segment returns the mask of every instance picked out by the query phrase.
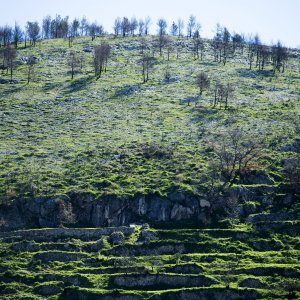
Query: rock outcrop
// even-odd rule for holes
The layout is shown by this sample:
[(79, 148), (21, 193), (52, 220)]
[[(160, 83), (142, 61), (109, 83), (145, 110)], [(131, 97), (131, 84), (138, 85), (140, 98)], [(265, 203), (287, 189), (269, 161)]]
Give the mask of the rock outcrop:
[(133, 223), (143, 223), (145, 219), (151, 222), (194, 220), (198, 222), (207, 224), (210, 220), (208, 212), (210, 204), (208, 200), (200, 199), (194, 196), (187, 196), (181, 193), (174, 193), (169, 197), (163, 198), (158, 196), (152, 195), (127, 199), (104, 198), (96, 199), (90, 194), (73, 194), (53, 197), (35, 198), (23, 198), (17, 199), (8, 207), (0, 208), (0, 216), (4, 221), (2, 228), (5, 230), (10, 230), (24, 228), (53, 228), (65, 225), (76, 224), (76, 226), (95, 227), (124, 226)]

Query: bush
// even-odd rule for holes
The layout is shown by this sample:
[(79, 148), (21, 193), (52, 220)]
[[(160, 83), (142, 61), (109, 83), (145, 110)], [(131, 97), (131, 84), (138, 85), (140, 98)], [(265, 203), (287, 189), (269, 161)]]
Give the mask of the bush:
[(114, 245), (118, 245), (123, 243), (125, 239), (125, 237), (123, 233), (121, 232), (114, 232), (110, 235), (108, 240), (110, 244)]

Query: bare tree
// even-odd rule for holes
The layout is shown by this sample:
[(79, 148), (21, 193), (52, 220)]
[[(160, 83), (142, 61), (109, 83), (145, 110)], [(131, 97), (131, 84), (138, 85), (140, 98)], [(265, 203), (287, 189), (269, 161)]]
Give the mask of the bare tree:
[(227, 28), (225, 26), (222, 31), (222, 54), (224, 67), (226, 63), (230, 53), (230, 40), (231, 36)]
[(75, 51), (70, 51), (68, 57), (68, 66), (70, 67), (71, 71), (71, 79), (75, 78), (74, 77), (74, 75), (77, 69), (80, 65), (80, 59), (77, 52)]
[(121, 29), (123, 37), (125, 37), (130, 31), (130, 20), (129, 22), (128, 18), (124, 17), (123, 18), (121, 25)]
[[(157, 43), (159, 50), (160, 56), (162, 56), (162, 49), (167, 46), (170, 45), (171, 45), (171, 41), (169, 37), (165, 35), (159, 35), (158, 40), (157, 38)], [(169, 59), (169, 54), (170, 54), (168, 50), (168, 61)]]
[(199, 51), (200, 53), (200, 58), (202, 62), (203, 57), (204, 47), (204, 43), (203, 38), (202, 40), (199, 36), (198, 38), (193, 39), (193, 49), (194, 59), (199, 59)]
[(187, 25), (187, 35), (190, 39), (192, 37), (196, 24), (196, 17), (192, 15), (190, 15)]
[(135, 34), (135, 32), (138, 28), (138, 22), (136, 18), (134, 16), (132, 19), (131, 17), (130, 24), (130, 32), (133, 37)]
[(150, 17), (146, 17), (144, 24), (145, 32), (144, 30), (145, 35), (148, 35), (149, 34), (149, 30), (151, 22), (151, 18)]
[(170, 29), (170, 33), (172, 36), (176, 36), (178, 33), (178, 25), (173, 21)]
[(214, 96), (213, 107), (216, 107), (219, 102), (220, 106), (220, 109), (223, 103), (226, 110), (228, 107), (228, 100), (234, 96), (234, 86), (232, 83), (228, 83), (224, 84), (217, 80), (214, 84), (213, 87), (213, 94)]
[(32, 55), (33, 56), (29, 56), (26, 62), (27, 68), (27, 82), (29, 85), (30, 81), (34, 80), (35, 76), (35, 67), (37, 58), (36, 57)]
[(145, 30), (145, 23), (141, 18), (138, 22), (138, 28), (139, 36), (142, 36), (144, 34)]
[(247, 172), (251, 168), (251, 164), (255, 162), (256, 165), (258, 163), (263, 152), (263, 144), (262, 140), (255, 136), (250, 136), (249, 133), (239, 128), (235, 128), (224, 133), (218, 143), (214, 143), (214, 152), (217, 158), (216, 162), (213, 166), (219, 175), (223, 182), (222, 189), (232, 186), (239, 178), (243, 174)]
[(80, 26), (80, 21), (76, 18), (75, 18), (72, 23), (71, 26), (71, 31), (73, 36), (76, 37), (79, 35), (79, 31), (78, 33)]
[(88, 22), (85, 16), (83, 17), (82, 18), (80, 22), (80, 28), (81, 36), (86, 35), (87, 35), (88, 29)]
[(34, 46), (36, 45), (36, 41), (39, 39), (40, 35), (40, 27), (38, 23), (39, 22), (27, 22), (27, 29), (26, 27), (27, 34), (30, 40), (30, 44)]
[(217, 23), (215, 34), (212, 41), (211, 40), (211, 45), (213, 49), (214, 57), (214, 61), (217, 62), (221, 62), (222, 52), (222, 28), (219, 23), (218, 25)]
[(100, 78), (103, 71), (106, 72), (106, 68), (109, 56), (110, 56), (111, 48), (106, 42), (94, 47), (94, 58), (93, 62), (94, 66), (95, 74), (98, 80)]
[(271, 57), (272, 55), (273, 72), (275, 73), (276, 70), (281, 71), (282, 73), (284, 72), (286, 63), (288, 59), (288, 51), (286, 47), (283, 47), (280, 41), (278, 41), (277, 44), (276, 44), (272, 46), (272, 50)]
[(7, 26), (1, 27), (0, 28), (0, 49), (1, 47), (5, 47), (9, 45), (11, 45), (10, 44), (12, 40), (13, 35), (13, 31), (11, 27), (6, 25)]
[(160, 18), (157, 23), (158, 29), (158, 35), (161, 36), (165, 35), (166, 33), (167, 23), (165, 19), (161, 18)]
[(249, 68), (250, 70), (252, 69), (252, 65), (254, 61), (255, 57), (255, 50), (256, 48), (255, 43), (251, 36), (250, 36), (247, 42), (247, 59), (249, 64)]
[(3, 50), (3, 56), (4, 66), (8, 69), (10, 70), (10, 82), (14, 81), (13, 80), (13, 69), (15, 65), (15, 61), (17, 54), (17, 52), (15, 48), (10, 48), (12, 47), (8, 46)]
[(147, 82), (149, 79), (149, 73), (153, 70), (155, 63), (155, 58), (146, 53), (144, 53), (142, 57), (139, 61), (139, 65), (140, 64), (142, 69), (143, 83)]
[(242, 54), (243, 54), (243, 50), (245, 41), (244, 36), (242, 34), (234, 33), (231, 38), (232, 40), (232, 51), (234, 55), (237, 49), (241, 49), (242, 50)]
[(104, 29), (102, 25), (99, 25), (95, 22), (94, 22), (90, 25), (89, 26), (89, 33), (92, 38), (92, 40), (93, 42), (98, 35), (98, 37), (104, 34)]
[(121, 19), (119, 17), (115, 19), (113, 28), (114, 32), (115, 35), (117, 36), (121, 33), (122, 23)]
[(200, 95), (202, 95), (203, 91), (208, 88), (209, 88), (210, 82), (210, 80), (207, 74), (203, 72), (199, 73), (196, 77), (196, 84), (199, 89)]
[(42, 35), (44, 39), (49, 39), (51, 35), (51, 18), (49, 15), (45, 17), (42, 22)]
[(23, 33), (21, 28), (16, 22), (13, 32), (13, 38), (14, 44), (16, 49), (17, 48), (19, 43), (22, 41), (23, 37)]
[(178, 19), (177, 23), (178, 31), (178, 36), (181, 37), (182, 35), (182, 34), (184, 27), (184, 21), (182, 19)]

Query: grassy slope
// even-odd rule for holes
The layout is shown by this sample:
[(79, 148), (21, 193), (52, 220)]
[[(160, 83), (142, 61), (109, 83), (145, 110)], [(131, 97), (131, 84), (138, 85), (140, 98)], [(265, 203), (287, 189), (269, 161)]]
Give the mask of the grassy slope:
[[(102, 37), (113, 46), (113, 53), (106, 73), (97, 82), (93, 76), (91, 64), (92, 53), (86, 54), (86, 67), (71, 80), (67, 63), (68, 41), (58, 40), (43, 41), (35, 48), (19, 50), (19, 58), (33, 54), (39, 59), (36, 71), (37, 82), (26, 84), (26, 67), (22, 64), (16, 68), (14, 77), (18, 84), (2, 84), (0, 92), (1, 109), (0, 128), (0, 190), (3, 199), (12, 198), (17, 195), (43, 195), (62, 194), (72, 191), (89, 191), (98, 195), (109, 194), (120, 196), (132, 195), (138, 192), (146, 194), (155, 191), (165, 194), (171, 186), (180, 186), (184, 190), (196, 192), (200, 181), (200, 174), (205, 174), (209, 157), (206, 153), (209, 149), (208, 141), (214, 139), (227, 126), (240, 126), (252, 133), (262, 132), (270, 145), (268, 165), (279, 166), (281, 159), (291, 154), (280, 151), (281, 146), (292, 143), (296, 136), (296, 125), (299, 118), (299, 61), (292, 59), (286, 73), (272, 76), (267, 72), (249, 71), (245, 61), (236, 62), (232, 60), (225, 66), (213, 62), (211, 52), (207, 47), (203, 62), (192, 59), (192, 52), (182, 48), (179, 61), (172, 53), (170, 62), (156, 55), (158, 62), (148, 84), (142, 84), (141, 71), (137, 63), (139, 57), (139, 38), (114, 39)], [(212, 95), (205, 93), (197, 106), (187, 104), (188, 97), (198, 97), (198, 91), (194, 83), (194, 76), (201, 70), (207, 72), (212, 79), (216, 78), (236, 84), (235, 98), (230, 100), (230, 110), (211, 109)], [(100, 40), (92, 42), (87, 37), (75, 40), (73, 48), (81, 52), (85, 46), (98, 44)], [(149, 145), (157, 145), (164, 155), (164, 160), (148, 154)], [(170, 83), (164, 83), (164, 73), (168, 64), (170, 68), (172, 79)], [(125, 154), (124, 159), (118, 159), (118, 154)]]

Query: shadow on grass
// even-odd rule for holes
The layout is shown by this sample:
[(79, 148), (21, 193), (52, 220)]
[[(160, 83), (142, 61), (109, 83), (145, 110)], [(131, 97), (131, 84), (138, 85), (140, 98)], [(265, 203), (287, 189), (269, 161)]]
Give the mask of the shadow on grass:
[(120, 97), (129, 96), (139, 92), (141, 89), (141, 84), (136, 84), (134, 85), (126, 85), (122, 87), (117, 90), (116, 91), (114, 97)]
[[(20, 86), (16, 86), (10, 83), (6, 83), (8, 84), (5, 84), (5, 86), (10, 88), (8, 88), (4, 90), (1, 88), (1, 92), (0, 92), (2, 97), (11, 95), (12, 94), (19, 92), (23, 90), (23, 88), (25, 88), (27, 84), (21, 84)], [(1, 87), (4, 86), (4, 84), (2, 85), (1, 86)]]
[(238, 68), (240, 69), (236, 69), (237, 72), (239, 76), (246, 78), (255, 78), (259, 76), (267, 77), (271, 77), (275, 75), (274, 74), (272, 70), (253, 70), (242, 68)]
[(86, 88), (91, 82), (95, 80), (95, 77), (90, 75), (90, 76), (83, 77), (76, 79), (75, 79), (72, 81), (70, 83), (63, 92), (64, 94), (68, 94), (80, 91), (81, 90)]

